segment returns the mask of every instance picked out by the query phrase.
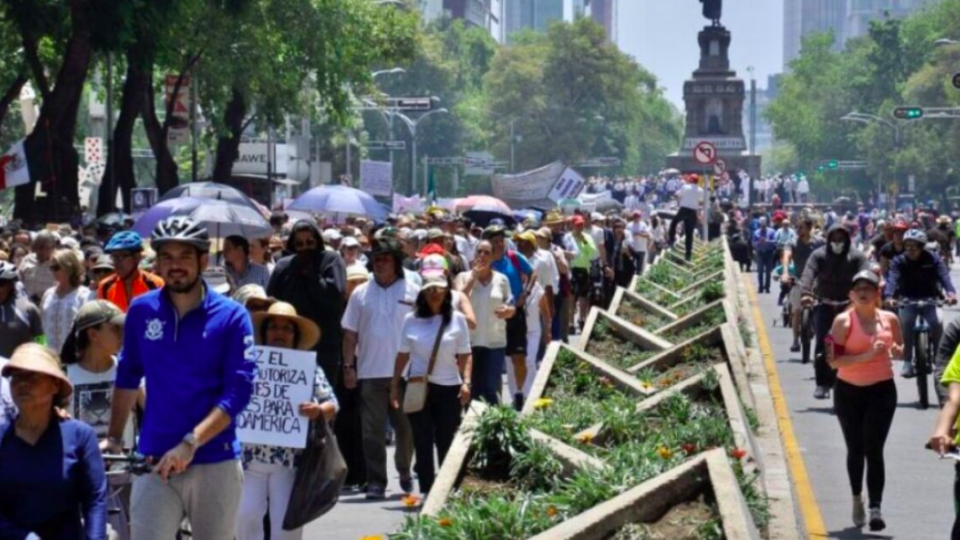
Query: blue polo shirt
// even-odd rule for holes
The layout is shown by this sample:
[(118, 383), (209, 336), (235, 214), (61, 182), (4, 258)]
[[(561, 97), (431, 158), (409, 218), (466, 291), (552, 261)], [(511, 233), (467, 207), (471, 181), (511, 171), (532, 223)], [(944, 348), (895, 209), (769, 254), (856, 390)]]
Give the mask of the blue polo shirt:
[[(177, 445), (217, 406), (234, 418), (245, 409), (251, 397), (256, 370), (253, 329), (249, 314), (240, 304), (205, 287), (204, 297), (199, 306), (180, 318), (164, 287), (135, 298), (129, 309), (124, 327), (124, 346), (120, 354), (117, 369), (116, 388), (137, 389), (144, 378), (148, 402), (139, 441), (139, 453), (158, 458)], [(233, 422), (223, 431), (198, 449), (192, 462), (200, 464), (220, 462), (240, 458), (241, 450)]]
[(514, 299), (519, 299), (523, 291), (523, 284), (521, 272), (528, 276), (532, 275), (533, 269), (530, 263), (523, 255), (518, 252), (513, 251), (519, 264), (519, 273), (517, 268), (513, 263), (505, 250), (504, 254), (501, 259), (492, 262), (490, 266), (492, 270), (499, 272), (505, 275), (508, 279)]

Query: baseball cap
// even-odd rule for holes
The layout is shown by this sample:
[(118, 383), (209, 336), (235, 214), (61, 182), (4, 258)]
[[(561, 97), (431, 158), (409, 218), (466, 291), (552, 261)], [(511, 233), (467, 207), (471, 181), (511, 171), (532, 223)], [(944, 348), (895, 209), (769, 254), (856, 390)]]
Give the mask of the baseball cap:
[(552, 240), (553, 236), (552, 230), (548, 227), (543, 227), (534, 232), (536, 235), (540, 237), (548, 240)]
[(369, 280), (369, 273), (363, 266), (354, 264), (347, 267), (346, 276), (346, 281), (356, 281), (361, 280), (365, 281)]
[(506, 236), (506, 231), (503, 225), (495, 224), (490, 225), (485, 229), (484, 229), (482, 237), (485, 239), (489, 239), (493, 238), (497, 236)]
[(360, 243), (358, 239), (352, 236), (349, 236), (345, 238), (344, 237), (341, 247), (359, 247)]
[(537, 243), (536, 237), (532, 231), (528, 230), (521, 233), (515, 233), (513, 239), (516, 241), (526, 241), (532, 243), (535, 247)]
[(443, 288), (445, 289), (449, 288), (449, 283), (446, 277), (440, 276), (433, 276), (429, 277), (425, 277), (422, 284), (421, 291), (425, 291), (431, 288)]
[(427, 240), (433, 240), (445, 237), (444, 231), (438, 228), (432, 228), (427, 231)]
[(98, 256), (95, 265), (91, 268), (95, 271), (102, 270), (107, 270), (111, 271), (116, 270), (111, 256), (106, 254), (101, 254), (103, 255)]
[(855, 275), (852, 281), (854, 284), (859, 281), (863, 280), (868, 282), (877, 287), (879, 287), (879, 279), (878, 275), (874, 272), (870, 270), (862, 270)]
[(634, 210), (632, 213), (632, 217), (635, 218), (642, 217), (642, 212), (639, 210)]
[(585, 220), (582, 216), (576, 215), (571, 219), (571, 223), (576, 226), (582, 226), (585, 224)]
[(322, 237), (324, 242), (328, 243), (338, 241), (342, 239), (342, 235), (339, 230), (330, 228), (322, 232)]
[(116, 305), (109, 301), (98, 299), (84, 304), (78, 311), (73, 323), (72, 333), (76, 333), (99, 325), (105, 323), (109, 323), (122, 326), (125, 321), (125, 315)]
[(428, 255), (422, 259), (421, 264), (420, 274), (424, 279), (437, 276), (445, 277), (449, 267), (446, 258), (441, 255)]
[(591, 215), (591, 220), (596, 221), (602, 221), (606, 219), (604, 215), (598, 212), (593, 212)]

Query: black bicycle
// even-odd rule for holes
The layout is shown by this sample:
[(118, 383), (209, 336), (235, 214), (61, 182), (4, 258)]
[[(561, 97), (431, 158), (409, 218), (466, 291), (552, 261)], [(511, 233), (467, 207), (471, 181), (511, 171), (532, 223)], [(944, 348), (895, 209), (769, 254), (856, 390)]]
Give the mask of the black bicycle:
[(810, 362), (812, 347), (815, 334), (813, 326), (813, 305), (801, 307), (799, 335), (801, 350), (801, 364), (807, 364)]
[[(939, 309), (944, 303), (938, 299), (932, 298), (930, 299), (910, 299), (897, 301), (897, 307), (917, 307), (917, 314), (913, 323), (913, 358), (919, 399), (918, 408), (922, 410), (929, 408), (929, 390), (928, 377), (932, 379), (934, 371), (937, 344), (933, 333), (933, 329), (922, 315), (924, 308), (932, 306)], [(904, 322), (909, 325), (909, 320)]]
[[(124, 454), (106, 454), (102, 456), (105, 463), (109, 490), (107, 504), (107, 521), (113, 531), (113, 535), (108, 536), (112, 540), (132, 540), (130, 512), (126, 498), (123, 493), (125, 488), (131, 485), (134, 477), (153, 473), (153, 466), (146, 457), (134, 452)], [(182, 524), (175, 540), (185, 540), (193, 537), (189, 525), (186, 521)]]

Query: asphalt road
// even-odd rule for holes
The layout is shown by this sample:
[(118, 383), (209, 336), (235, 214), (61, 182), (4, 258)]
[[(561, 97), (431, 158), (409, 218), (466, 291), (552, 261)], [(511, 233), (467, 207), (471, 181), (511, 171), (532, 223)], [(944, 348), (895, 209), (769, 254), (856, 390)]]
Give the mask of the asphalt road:
[[(845, 465), (845, 447), (839, 424), (833, 412), (832, 400), (815, 400), (812, 395), (815, 387), (813, 364), (800, 364), (800, 353), (789, 353), (792, 336), (790, 328), (773, 327), (773, 317), (778, 314), (776, 285), (773, 293), (758, 295), (760, 307), (778, 370), (783, 391), (810, 480), (829, 538), (846, 539), (867, 538), (917, 540), (937, 540), (949, 538), (954, 516), (952, 491), (954, 475), (952, 460), (939, 460), (923, 447), (930, 435), (938, 412), (936, 407), (923, 411), (917, 409), (917, 389), (914, 380), (899, 378), (900, 362), (895, 362), (894, 370), (897, 374), (898, 406), (885, 450), (886, 484), (882, 509), (887, 525), (886, 530), (876, 534), (854, 528), (851, 517), (852, 501)], [(957, 309), (946, 309), (943, 314), (946, 322), (960, 316)], [(960, 285), (960, 271), (955, 264), (952, 274), (953, 282)], [(755, 275), (750, 274), (753, 284), (756, 289)]]

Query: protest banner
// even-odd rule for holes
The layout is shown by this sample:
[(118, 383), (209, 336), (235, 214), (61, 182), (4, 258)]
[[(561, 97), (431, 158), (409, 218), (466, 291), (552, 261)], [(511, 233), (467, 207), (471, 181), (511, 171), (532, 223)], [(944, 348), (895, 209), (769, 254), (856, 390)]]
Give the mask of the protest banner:
[(254, 392), (247, 409), (236, 418), (238, 439), (244, 443), (296, 448), (304, 448), (310, 421), (298, 413), (299, 405), (312, 399), (316, 368), (316, 352), (262, 346), (256, 346), (258, 372), (254, 384)]

